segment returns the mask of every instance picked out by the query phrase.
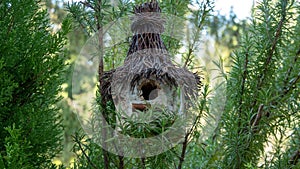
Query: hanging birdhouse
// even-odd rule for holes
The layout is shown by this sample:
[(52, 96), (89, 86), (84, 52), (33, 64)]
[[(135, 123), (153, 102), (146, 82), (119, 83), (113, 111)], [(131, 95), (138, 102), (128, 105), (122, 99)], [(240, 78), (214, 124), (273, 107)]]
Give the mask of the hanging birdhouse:
[(147, 112), (148, 109), (153, 108), (163, 108), (173, 112), (184, 113), (184, 110), (188, 107), (186, 100), (196, 98), (199, 87), (200, 80), (199, 76), (191, 72), (184, 68), (177, 67), (172, 63), (171, 58), (162, 40), (161, 35), (164, 31), (164, 20), (160, 15), (161, 10), (157, 2), (149, 2), (134, 8), (135, 15), (132, 19), (131, 29), (133, 33), (132, 41), (126, 58), (123, 66), (104, 74), (103, 78), (105, 82), (103, 90), (107, 93), (104, 97), (104, 99), (113, 99), (116, 109), (120, 112), (124, 113), (129, 116), (135, 113)]

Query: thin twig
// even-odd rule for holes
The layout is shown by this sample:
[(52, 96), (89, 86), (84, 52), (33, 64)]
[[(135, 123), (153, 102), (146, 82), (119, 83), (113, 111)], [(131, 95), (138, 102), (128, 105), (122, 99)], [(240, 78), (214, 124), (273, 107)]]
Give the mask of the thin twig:
[(146, 162), (144, 156), (142, 159), (141, 157), (142, 167), (144, 169), (146, 169)]
[[(99, 42), (98, 46), (100, 51), (99, 61), (98, 72), (98, 80), (100, 84), (100, 90), (101, 96), (104, 96), (103, 86), (104, 84), (101, 77), (103, 76), (104, 72), (104, 68), (103, 49), (103, 31), (102, 26), (103, 18), (100, 17), (100, 15), (102, 11), (102, 0), (97, 0), (94, 8), (96, 21), (97, 30), (99, 31), (98, 38), (98, 42)], [(102, 149), (104, 161), (104, 167), (105, 169), (109, 169), (109, 155), (107, 151), (105, 150), (106, 144), (107, 132), (106, 128), (107, 124), (106, 119), (107, 121), (106, 107), (106, 103), (105, 99), (101, 99), (101, 103), (100, 103), (103, 111), (102, 114), (102, 127), (103, 127), (102, 131), (103, 147)]]
[(297, 63), (298, 58), (299, 58), (300, 53), (300, 49), (296, 54), (287, 72), (285, 76), (286, 76), (286, 77), (283, 84), (282, 97), (288, 93), (289, 91), (293, 89), (293, 87), (298, 81), (300, 77), (300, 74), (298, 74), (296, 78), (293, 79), (295, 80), (289, 80), (290, 78), (290, 76), (294, 68), (294, 64)]
[(86, 159), (87, 159), (89, 164), (95, 169), (98, 169), (95, 164), (94, 164), (86, 153), (81, 144), (80, 139), (79, 141), (75, 135), (74, 140), (77, 144), (78, 144), (79, 148), (83, 154)]
[(124, 169), (124, 157), (119, 155), (118, 158), (119, 156), (119, 169)]
[(186, 60), (183, 67), (185, 68), (190, 65), (190, 64), (192, 61), (191, 57), (193, 52), (194, 52), (193, 47), (194, 49), (194, 45), (192, 45), (189, 49), (186, 59)]
[[(239, 118), (238, 118), (239, 120), (238, 125), (240, 129), (241, 123), (241, 119), (240, 121), (241, 117), (240, 116), (242, 115), (243, 95), (244, 95), (245, 85), (247, 77), (248, 72), (247, 68), (248, 70), (248, 65), (249, 59), (248, 61), (249, 55), (249, 49), (247, 49), (247, 53), (245, 55), (246, 58), (245, 59), (243, 70), (242, 80), (242, 84), (240, 93), (241, 93), (239, 97), (240, 97), (239, 104), (239, 115), (238, 113)], [(240, 133), (240, 131), (237, 132)]]
[(258, 130), (258, 128), (257, 127), (260, 121), (263, 116), (263, 111), (262, 111), (264, 107), (264, 106), (265, 105), (261, 104), (258, 109), (258, 111), (256, 115), (255, 119), (252, 124), (251, 127), (253, 132), (259, 131)]
[(208, 13), (209, 13), (211, 9), (207, 9), (208, 6), (206, 5), (210, 2), (208, 1), (207, 0), (205, 4), (204, 2), (203, 9), (203, 13), (201, 14), (201, 18), (199, 24), (195, 26), (197, 26), (195, 35), (193, 39), (193, 43), (189, 46), (189, 50), (187, 55), (186, 60), (183, 67), (185, 68), (189, 66), (189, 65), (192, 61), (192, 57), (191, 59), (192, 54), (193, 54), (197, 39), (199, 38), (199, 35), (204, 25), (204, 23)]
[(83, 4), (85, 6), (90, 8), (95, 11), (97, 11), (95, 9), (89, 2), (85, 1), (80, 1), (79, 3)]
[(289, 161), (289, 164), (294, 165), (296, 165), (300, 158), (300, 150), (299, 150), (295, 151), (295, 152), (291, 157)]
[(183, 145), (180, 158), (179, 157), (179, 162), (178, 169), (181, 169), (185, 158), (186, 149), (188, 144), (188, 140), (190, 133), (187, 133), (184, 139)]
[(179, 158), (179, 162), (178, 167), (177, 169), (181, 169), (184, 161), (185, 157), (186, 150), (189, 143), (189, 138), (190, 136), (196, 128), (198, 123), (199, 123), (200, 119), (201, 116), (204, 110), (204, 109), (206, 102), (206, 94), (203, 99), (205, 100), (201, 103), (201, 108), (199, 113), (195, 120), (194, 121), (192, 126), (188, 132), (186, 133), (183, 143), (182, 142), (183, 146), (181, 152), (181, 154)]

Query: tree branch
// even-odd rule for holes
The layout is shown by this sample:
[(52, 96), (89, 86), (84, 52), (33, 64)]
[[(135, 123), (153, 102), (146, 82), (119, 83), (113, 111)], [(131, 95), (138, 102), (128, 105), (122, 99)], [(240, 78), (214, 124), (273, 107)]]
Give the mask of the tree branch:
[[(104, 73), (104, 69), (103, 50), (103, 28), (102, 26), (103, 18), (99, 16), (101, 16), (102, 8), (102, 0), (97, 0), (94, 8), (95, 14), (96, 24), (98, 32), (98, 46), (100, 54), (99, 55), (98, 77), (98, 79), (100, 86), (100, 91), (101, 97), (105, 96), (104, 95), (104, 91), (102, 90), (103, 88), (104, 83), (102, 77)], [(102, 98), (100, 105), (102, 108), (102, 133), (103, 146), (104, 148), (102, 148), (104, 161), (104, 167), (105, 169), (109, 169), (109, 155), (105, 148), (108, 145), (106, 145), (107, 131), (107, 121), (106, 121), (108, 118), (106, 112), (106, 101)]]
[(118, 158), (119, 156), (119, 169), (124, 169), (124, 157), (119, 155)]
[(146, 162), (144, 157), (142, 158), (141, 159), (142, 165), (142, 169), (146, 169)]
[[(273, 57), (275, 50), (277, 46), (278, 41), (281, 35), (282, 30), (284, 22), (285, 22), (286, 18), (286, 4), (282, 9), (282, 15), (277, 27), (274, 37), (274, 39), (271, 45), (271, 49), (268, 51), (266, 60), (265, 61), (263, 67), (264, 68), (262, 72), (258, 78), (257, 89), (257, 91), (260, 91), (262, 87), (263, 83), (265, 80), (266, 75), (268, 70), (269, 70), (269, 66)], [(256, 98), (253, 102), (252, 107), (254, 107), (256, 105), (257, 101), (257, 99)]]
[(199, 113), (195, 120), (194, 121), (192, 126), (188, 132), (186, 134), (184, 138), (181, 154), (179, 158), (179, 162), (178, 167), (177, 169), (181, 169), (184, 161), (185, 159), (185, 155), (187, 147), (189, 142), (189, 138), (190, 136), (196, 128), (201, 118), (201, 116), (203, 113), (205, 106), (207, 102), (208, 88), (209, 87), (205, 87), (203, 94), (203, 100), (201, 101)]
[(300, 150), (299, 150), (295, 151), (295, 152), (291, 157), (289, 161), (289, 164), (294, 165), (296, 165), (298, 162), (300, 158)]
[(252, 124), (251, 127), (251, 128), (253, 132), (257, 132), (258, 130), (257, 126), (258, 126), (260, 121), (263, 116), (263, 111), (262, 111), (264, 107), (264, 106), (265, 105), (261, 104), (258, 109), (258, 111), (256, 115), (255, 119)]
[(290, 80), (289, 81), (290, 77), (290, 76), (294, 68), (294, 64), (298, 61), (300, 54), (300, 49), (296, 54), (286, 74), (286, 75), (283, 85), (282, 96), (286, 95), (292, 88), (293, 90), (293, 87), (298, 81), (300, 77), (300, 72), (294, 79)]
[(81, 141), (79, 140), (78, 139), (76, 136), (73, 137), (76, 144), (77, 143), (79, 147), (79, 148), (84, 156), (88, 161), (88, 163), (93, 167), (91, 168), (98, 169), (95, 164), (94, 164), (86, 153), (81, 144)]
[(190, 134), (191, 133), (187, 133), (184, 139), (183, 145), (180, 158), (179, 159), (179, 164), (177, 169), (181, 169), (185, 158), (185, 155), (188, 143), (188, 138)]
[[(239, 104), (239, 112), (238, 117), (239, 115), (238, 121), (239, 119), (238, 123), (238, 126), (240, 129), (241, 123), (242, 108), (243, 102), (243, 97), (245, 88), (246, 78), (247, 80), (248, 69), (247, 71), (248, 67), (248, 65), (249, 59), (248, 61), (249, 55), (249, 49), (247, 49), (247, 53), (245, 55), (246, 59), (245, 57), (245, 60), (243, 68), (244, 69), (243, 71), (242, 80), (242, 84), (240, 93), (241, 93), (239, 97), (240, 97)], [(240, 131), (237, 132), (240, 133)]]

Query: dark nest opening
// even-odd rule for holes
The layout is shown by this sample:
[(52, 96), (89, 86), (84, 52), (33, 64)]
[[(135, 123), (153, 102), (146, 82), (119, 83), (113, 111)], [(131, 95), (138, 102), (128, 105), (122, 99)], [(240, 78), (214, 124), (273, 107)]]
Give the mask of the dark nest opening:
[(140, 87), (140, 90), (142, 93), (143, 98), (146, 100), (152, 100), (158, 97), (158, 91), (160, 88), (158, 84), (153, 80), (147, 80), (143, 82), (142, 83)]

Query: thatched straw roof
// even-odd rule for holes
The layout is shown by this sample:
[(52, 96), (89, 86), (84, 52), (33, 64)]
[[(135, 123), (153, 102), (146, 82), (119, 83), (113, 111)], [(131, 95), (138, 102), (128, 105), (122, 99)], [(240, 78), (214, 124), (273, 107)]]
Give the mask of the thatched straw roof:
[(105, 83), (102, 90), (103, 90), (106, 96), (102, 97), (106, 100), (112, 100), (111, 91), (111, 85), (114, 89), (116, 94), (121, 93), (128, 90), (129, 85), (132, 92), (134, 86), (138, 84), (140, 80), (147, 79), (155, 77), (160, 83), (171, 87), (179, 87), (184, 90), (185, 94), (188, 98), (195, 98), (199, 90), (200, 81), (200, 77), (184, 68), (177, 67), (173, 64), (160, 36), (164, 29), (163, 26), (164, 20), (160, 18), (159, 12), (161, 11), (157, 2), (152, 1), (152, 2), (143, 4), (134, 8), (135, 17), (133, 17), (132, 30), (134, 34), (131, 45), (124, 63), (124, 65), (116, 69), (105, 73), (103, 77), (102, 77)]

